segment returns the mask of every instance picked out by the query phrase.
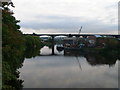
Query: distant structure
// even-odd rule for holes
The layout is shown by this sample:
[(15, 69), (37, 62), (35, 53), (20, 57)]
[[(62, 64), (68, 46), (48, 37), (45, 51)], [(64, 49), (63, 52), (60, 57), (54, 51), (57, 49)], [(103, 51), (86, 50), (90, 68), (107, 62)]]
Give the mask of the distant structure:
[(78, 34), (80, 34), (82, 29), (82, 25), (81, 27)]
[[(102, 37), (109, 37), (118, 38), (116, 39), (120, 40), (120, 35), (110, 34), (68, 34), (64, 33), (60, 34), (46, 34), (48, 33), (44, 34), (38, 34), (34, 33), (32, 34), (25, 34), (25, 35), (40, 36), (50, 36), (51, 37), (52, 45), (52, 55), (54, 55), (54, 41), (56, 40), (54, 40), (56, 36), (65, 36), (69, 38), (77, 38), (81, 37), (80, 40), (80, 42), (79, 43), (75, 42), (77, 40), (72, 39), (74, 40), (68, 39), (68, 41), (67, 38), (64, 38), (65, 41), (66, 39), (65, 43), (66, 41), (67, 46), (65, 47), (69, 48), (71, 46), (76, 47), (76, 50), (78, 45), (79, 48), (86, 47), (89, 45), (87, 44), (91, 44), (90, 47), (93, 45), (94, 45), (96, 39), (92, 38), (88, 38), (89, 36)], [(81, 33), (82, 25), (79, 31), (79, 33)], [(64, 44), (64, 41), (63, 42)]]
[(0, 0), (0, 2), (11, 2), (11, 0)]

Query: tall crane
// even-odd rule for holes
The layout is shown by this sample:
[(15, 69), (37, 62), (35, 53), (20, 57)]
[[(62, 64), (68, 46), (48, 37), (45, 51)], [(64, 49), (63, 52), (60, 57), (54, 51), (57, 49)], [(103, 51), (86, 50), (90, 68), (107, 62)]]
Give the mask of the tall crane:
[[(76, 37), (77, 45), (79, 44), (79, 36)], [(82, 29), (82, 25), (80, 29), (79, 28), (79, 33), (77, 34), (80, 34)]]
[(81, 27), (78, 34), (80, 34), (82, 29), (82, 25)]

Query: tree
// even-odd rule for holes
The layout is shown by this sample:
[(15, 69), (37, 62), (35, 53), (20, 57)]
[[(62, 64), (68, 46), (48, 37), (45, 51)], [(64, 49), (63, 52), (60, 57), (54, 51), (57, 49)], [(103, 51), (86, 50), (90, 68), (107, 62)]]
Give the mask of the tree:
[[(12, 90), (20, 90), (18, 89), (22, 88), (22, 82), (24, 81), (17, 79), (19, 75), (18, 71), (16, 70), (22, 66), (22, 63), (24, 59), (22, 56), (23, 56), (25, 48), (24, 46), (25, 44), (25, 40), (23, 36), (21, 31), (19, 31), (20, 27), (20, 26), (16, 24), (19, 22), (13, 15), (13, 13), (9, 8), (9, 6), (15, 7), (14, 6), (12, 2), (3, 2), (2, 5), (2, 9), (3, 7), (2, 12), (2, 53), (3, 51), (2, 58), (2, 67), (3, 71), (2, 74), (3, 72), (2, 85), (2, 89), (5, 90), (3, 89)], [(15, 84), (20, 84), (18, 85)]]

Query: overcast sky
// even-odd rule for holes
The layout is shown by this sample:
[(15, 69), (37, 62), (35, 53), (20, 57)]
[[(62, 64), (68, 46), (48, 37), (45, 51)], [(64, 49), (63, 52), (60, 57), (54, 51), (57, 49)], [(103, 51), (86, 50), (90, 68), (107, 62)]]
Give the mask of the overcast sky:
[(21, 31), (22, 31), (25, 33), (34, 33), (32, 32), (39, 33), (78, 33), (80, 27), (83, 26), (82, 32), (80, 33), (109, 33), (113, 34), (113, 33), (117, 34), (118, 32), (118, 1), (120, 0), (12, 0), (15, 6), (15, 7), (13, 10), (17, 19), (21, 21), (20, 23), (21, 27)]

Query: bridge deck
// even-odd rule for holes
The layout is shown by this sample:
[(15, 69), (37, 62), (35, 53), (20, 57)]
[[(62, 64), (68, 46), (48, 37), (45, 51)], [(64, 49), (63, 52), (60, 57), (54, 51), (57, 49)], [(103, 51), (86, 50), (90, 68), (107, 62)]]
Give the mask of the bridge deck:
[(97, 35), (104, 36), (108, 36), (119, 37), (120, 39), (120, 35), (112, 34), (26, 34), (24, 35), (28, 35), (41, 36), (53, 36), (51, 37), (58, 36), (92, 36)]

